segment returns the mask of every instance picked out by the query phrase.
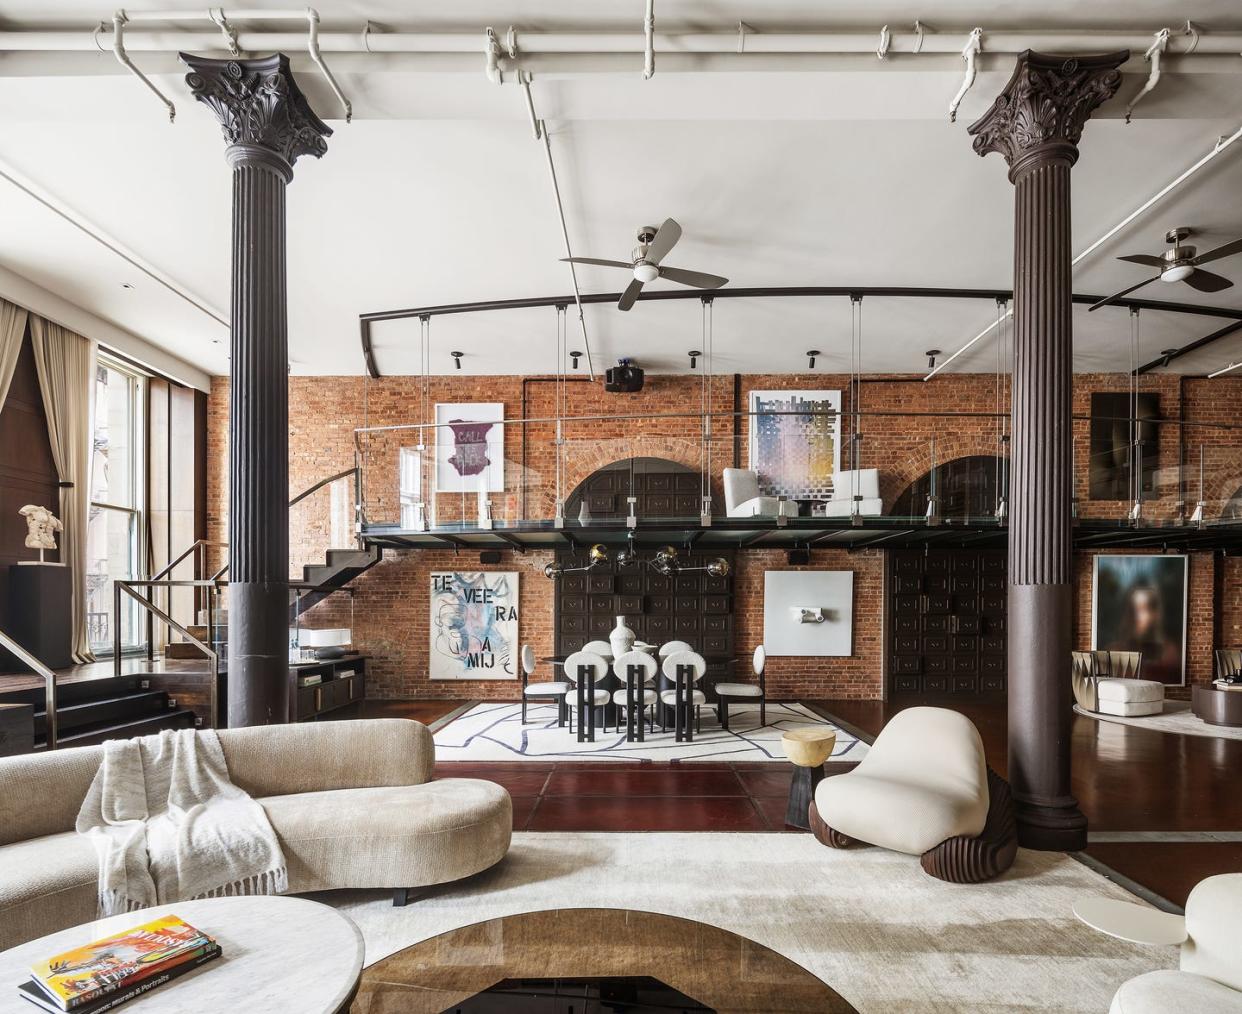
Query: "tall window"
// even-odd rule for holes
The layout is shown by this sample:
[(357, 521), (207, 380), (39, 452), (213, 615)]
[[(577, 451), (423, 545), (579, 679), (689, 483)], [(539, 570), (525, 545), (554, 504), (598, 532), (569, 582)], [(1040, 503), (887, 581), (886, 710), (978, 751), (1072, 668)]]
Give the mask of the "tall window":
[[(100, 353), (96, 375), (90, 505), (87, 544), (87, 611), (89, 640), (95, 653), (111, 654), (114, 642), (113, 615), (113, 580), (138, 578), (142, 564), (144, 457), (142, 444), (145, 377), (127, 366)], [(122, 650), (142, 647), (145, 625), (141, 623), (137, 604), (123, 596), (119, 618)]]

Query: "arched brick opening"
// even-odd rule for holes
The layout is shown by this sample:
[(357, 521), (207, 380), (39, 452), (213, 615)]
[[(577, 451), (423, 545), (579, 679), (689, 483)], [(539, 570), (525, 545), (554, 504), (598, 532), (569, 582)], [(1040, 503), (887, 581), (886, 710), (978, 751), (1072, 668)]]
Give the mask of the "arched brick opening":
[[(1009, 462), (992, 454), (967, 454), (943, 461), (936, 466), (938, 509), (942, 517), (987, 516), (994, 512), (997, 504), (998, 477), (1002, 479)], [(908, 484), (893, 501), (889, 514), (897, 516), (921, 516), (925, 511), (930, 490), (931, 474), (930, 469)]]

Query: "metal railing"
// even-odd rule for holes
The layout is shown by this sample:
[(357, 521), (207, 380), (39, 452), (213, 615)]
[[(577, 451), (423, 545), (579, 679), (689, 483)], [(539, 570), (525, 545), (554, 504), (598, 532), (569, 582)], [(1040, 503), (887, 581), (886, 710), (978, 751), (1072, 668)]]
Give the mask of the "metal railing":
[[(207, 550), (212, 549), (227, 549), (229, 543), (215, 540), (199, 539), (148, 579), (114, 580), (113, 625), (113, 652), (114, 674), (120, 677), (122, 666), (121, 631), (120, 617), (123, 596), (127, 596), (144, 610), (146, 629), (146, 654), (148, 661), (154, 662), (155, 654), (154, 626), (157, 620), (182, 636), (204, 654), (209, 664), (209, 728), (217, 726), (220, 660), (216, 635), (220, 591), (228, 586), (225, 577), (229, 568), (227, 561), (208, 574)], [(201, 640), (154, 601), (153, 589), (186, 588), (203, 589), (205, 593), (206, 641)], [(328, 484), (353, 475), (355, 488), (355, 514), (360, 510), (360, 467), (355, 466), (320, 480), (291, 499), (289, 506), (294, 506)], [(289, 581), (289, 587), (299, 597), (311, 591), (325, 591), (338, 589), (306, 582)], [(181, 564), (192, 557), (195, 576), (191, 579), (174, 579), (169, 576)], [(54, 732), (54, 676), (49, 698), (49, 729)], [(33, 667), (38, 666), (19, 647), (13, 652)], [(10, 640), (0, 632), (0, 643), (9, 644)], [(195, 611), (200, 607), (196, 596)]]
[(57, 694), (55, 673), (0, 629), (0, 644), (43, 679), (45, 686), (45, 740), (47, 750), (56, 749), (58, 739), (57, 720)]

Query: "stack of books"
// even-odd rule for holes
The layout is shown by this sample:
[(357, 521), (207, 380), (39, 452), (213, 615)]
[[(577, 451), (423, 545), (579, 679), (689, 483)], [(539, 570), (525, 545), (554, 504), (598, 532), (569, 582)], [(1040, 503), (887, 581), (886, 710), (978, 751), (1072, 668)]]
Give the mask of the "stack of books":
[(167, 915), (123, 932), (54, 956), (31, 967), (32, 979), (17, 987), (24, 998), (44, 1011), (89, 1014), (110, 1010), (194, 969), (220, 956), (221, 950), (216, 941), (174, 915)]
[(1242, 681), (1230, 682), (1223, 679), (1217, 679), (1213, 681), (1214, 687), (1221, 690), (1236, 691), (1242, 692)]

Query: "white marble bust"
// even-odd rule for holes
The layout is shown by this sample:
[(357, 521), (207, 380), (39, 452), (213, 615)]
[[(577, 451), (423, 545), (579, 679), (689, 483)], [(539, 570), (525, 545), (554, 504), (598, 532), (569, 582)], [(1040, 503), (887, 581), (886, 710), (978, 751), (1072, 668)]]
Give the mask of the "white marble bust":
[(24, 545), (28, 548), (43, 550), (56, 550), (55, 533), (63, 530), (62, 524), (48, 508), (31, 504), (20, 509), (19, 514), (26, 518), (28, 529)]

